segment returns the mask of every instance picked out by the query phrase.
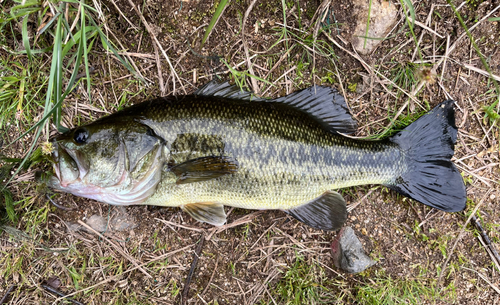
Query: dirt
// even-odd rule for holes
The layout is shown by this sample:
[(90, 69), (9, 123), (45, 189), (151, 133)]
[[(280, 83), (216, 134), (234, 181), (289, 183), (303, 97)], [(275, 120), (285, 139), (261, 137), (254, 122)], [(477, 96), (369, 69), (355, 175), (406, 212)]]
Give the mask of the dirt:
[[(229, 209), (228, 225), (250, 215), (252, 221), (218, 232), (211, 226), (197, 222), (179, 209), (144, 206), (125, 207), (127, 218), (136, 227), (121, 231), (109, 227), (102, 233), (106, 240), (91, 231), (69, 230), (67, 226), (97, 215), (109, 221), (126, 214), (118, 208), (66, 194), (58, 194), (54, 199), (61, 205), (75, 209), (70, 211), (54, 208), (37, 188), (32, 169), (27, 182), (16, 182), (12, 188), (16, 201), (34, 195), (32, 202), (17, 212), (22, 216), (16, 227), (30, 234), (34, 240), (20, 241), (2, 234), (0, 246), (4, 264), (20, 263), (24, 271), (0, 278), (0, 297), (12, 284), (19, 285), (11, 296), (9, 304), (51, 304), (56, 298), (39, 287), (42, 281), (54, 275), (61, 279), (63, 293), (70, 293), (97, 285), (87, 293), (78, 293), (77, 298), (86, 304), (178, 304), (200, 238), (211, 236), (204, 244), (191, 284), (187, 304), (282, 304), (284, 298), (277, 290), (297, 263), (322, 267), (310, 276), (327, 290), (320, 290), (324, 304), (350, 304), (356, 302), (361, 286), (379, 287), (378, 278), (406, 281), (419, 278), (442, 297), (420, 300), (424, 304), (498, 304), (499, 296), (493, 287), (499, 285), (498, 272), (473, 227), (463, 225), (475, 207), (479, 207), (478, 215), (496, 247), (499, 240), (499, 178), (498, 129), (483, 119), (482, 106), (492, 104), (495, 85), (485, 77), (466, 68), (464, 64), (484, 69), (467, 36), (458, 42), (444, 64), (440, 65), (416, 97), (422, 106), (411, 99), (402, 115), (421, 112), (450, 97), (457, 101), (457, 123), (459, 134), (454, 158), (466, 181), (469, 203), (465, 212), (449, 213), (435, 210), (381, 187), (365, 186), (341, 190), (348, 204), (362, 203), (349, 214), (347, 223), (361, 240), (366, 251), (377, 264), (361, 274), (349, 275), (335, 268), (329, 250), (336, 233), (314, 230), (279, 211), (258, 212), (239, 209)], [(329, 58), (308, 53), (293, 36), (289, 41), (290, 54), (276, 68), (271, 70), (287, 50), (284, 42), (276, 43), (283, 18), (281, 2), (258, 1), (246, 20), (245, 37), (254, 62), (257, 76), (271, 80), (276, 86), (269, 89), (263, 82), (259, 82), (261, 91), (270, 98), (315, 84), (331, 85), (327, 77), (346, 95), (349, 106), (360, 127), (356, 136), (368, 136), (381, 132), (409, 98), (388, 81), (393, 80), (407, 92), (412, 92), (422, 78), (423, 68), (411, 70), (417, 80), (409, 85), (395, 81), (397, 70), (422, 60), (431, 70), (464, 31), (453, 12), (444, 1), (423, 1), (415, 4), (417, 20), (423, 23), (433, 8), (430, 28), (443, 38), (415, 25), (415, 38), (420, 39), (421, 58), (414, 54), (415, 42), (404, 19), (399, 20), (396, 27), (372, 54), (361, 57), (366, 65), (353, 55), (348, 42), (354, 28), (351, 3), (334, 1), (330, 7), (336, 21), (332, 36), (345, 50), (332, 46), (336, 57), (335, 66)], [(175, 84), (168, 65), (160, 54), (165, 94), (183, 94), (181, 83), (188, 93), (215, 77), (235, 81), (223, 61), (233, 67), (246, 60), (242, 39), (241, 23), (250, 1), (233, 1), (225, 11), (205, 45), (200, 49), (201, 40), (214, 12), (215, 3), (211, 1), (152, 1), (135, 1), (153, 28), (181, 80)], [(86, 122), (118, 109), (161, 94), (157, 67), (151, 38), (127, 0), (115, 1), (122, 13), (109, 1), (102, 2), (106, 24), (130, 52), (141, 53), (132, 58), (150, 83), (145, 87), (114, 59), (97, 46), (90, 59), (94, 68), (92, 93), (94, 102), (102, 111), (84, 107), (88, 102), (82, 86), (66, 100), (64, 122), (69, 128), (77, 125), (76, 113)], [(500, 75), (500, 22), (485, 20), (472, 33), (493, 74)], [(317, 1), (300, 1), (301, 19), (299, 24), (297, 1), (286, 10), (289, 32), (300, 33), (299, 28), (312, 33), (313, 16), (321, 3)], [(500, 5), (500, 1), (468, 1), (459, 11), (469, 27)], [(43, 222), (34, 227), (29, 224), (37, 210), (47, 214)], [(20, 156), (22, 145), (2, 151), (5, 155)], [(125, 90), (133, 97), (120, 104), (119, 98)], [(71, 248), (66, 252), (48, 252), (40, 244), (53, 249)], [(18, 134), (17, 129), (8, 130), (10, 140)], [(320, 34), (317, 39), (331, 45), (327, 37)], [(242, 73), (248, 68), (245, 63), (235, 69)], [(134, 30), (123, 17), (122, 12), (138, 29)], [(149, 262), (142, 272), (135, 266)], [(247, 76), (246, 85), (251, 88), (251, 81)], [(21, 260), (19, 253), (30, 255)], [(490, 17), (500, 17), (499, 10)]]

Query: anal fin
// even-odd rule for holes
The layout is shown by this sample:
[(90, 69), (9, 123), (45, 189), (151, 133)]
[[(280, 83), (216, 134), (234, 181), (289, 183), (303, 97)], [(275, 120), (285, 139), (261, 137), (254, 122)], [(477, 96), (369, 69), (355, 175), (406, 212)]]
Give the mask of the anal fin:
[(192, 204), (187, 204), (181, 207), (181, 208), (195, 219), (201, 222), (205, 222), (211, 224), (215, 226), (222, 226), (226, 221), (226, 216), (223, 205), (219, 203), (190, 203)]
[(298, 220), (314, 228), (331, 231), (337, 230), (341, 228), (347, 219), (347, 210), (344, 198), (337, 192), (328, 191), (319, 197), (303, 205), (292, 209), (286, 210), (286, 212)]

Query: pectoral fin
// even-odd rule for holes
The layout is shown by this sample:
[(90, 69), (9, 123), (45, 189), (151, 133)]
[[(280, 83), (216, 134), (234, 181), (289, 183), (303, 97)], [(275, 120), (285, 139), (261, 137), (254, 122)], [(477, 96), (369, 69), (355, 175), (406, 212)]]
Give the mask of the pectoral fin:
[(314, 228), (331, 231), (340, 229), (343, 225), (347, 218), (347, 212), (345, 200), (343, 198), (338, 192), (328, 191), (321, 196), (312, 201), (300, 206), (286, 211), (289, 214), (298, 220)]
[(205, 222), (211, 224), (215, 226), (222, 226), (226, 221), (226, 216), (223, 205), (219, 203), (191, 203), (193, 204), (188, 204), (181, 207), (181, 208), (195, 219), (201, 222)]
[(221, 176), (234, 173), (238, 170), (238, 166), (237, 162), (229, 157), (221, 156), (210, 156), (208, 157), (202, 157), (195, 159), (189, 160), (173, 167), (169, 170), (177, 175), (178, 179), (175, 183), (180, 184), (204, 181), (220, 177)]

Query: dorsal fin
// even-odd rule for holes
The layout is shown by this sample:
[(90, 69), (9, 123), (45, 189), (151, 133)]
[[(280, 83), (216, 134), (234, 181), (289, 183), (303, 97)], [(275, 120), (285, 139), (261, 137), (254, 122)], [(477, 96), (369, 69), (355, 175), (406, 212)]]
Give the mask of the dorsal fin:
[(282, 103), (293, 107), (307, 113), (324, 125), (329, 131), (344, 133), (354, 133), (357, 129), (357, 123), (350, 114), (345, 100), (343, 96), (339, 94), (337, 90), (333, 88), (324, 86), (314, 86), (292, 93), (286, 96), (275, 99), (274, 102)]
[(215, 96), (222, 97), (230, 99), (235, 99), (253, 101), (266, 101), (266, 100), (255, 96), (252, 92), (249, 92), (242, 89), (235, 85), (232, 85), (228, 82), (220, 83), (216, 80), (212, 80), (194, 92), (194, 95), (209, 96)]
[(276, 99), (265, 99), (254, 96), (251, 92), (245, 91), (234, 85), (229, 84), (228, 82), (220, 83), (217, 81), (213, 80), (197, 90), (193, 95), (211, 96), (215, 96), (233, 99), (274, 103), (283, 104), (304, 112), (320, 123), (327, 129), (333, 132), (348, 133), (356, 132), (357, 124), (350, 114), (344, 97), (338, 93), (336, 89), (324, 86), (315, 86), (304, 89)]

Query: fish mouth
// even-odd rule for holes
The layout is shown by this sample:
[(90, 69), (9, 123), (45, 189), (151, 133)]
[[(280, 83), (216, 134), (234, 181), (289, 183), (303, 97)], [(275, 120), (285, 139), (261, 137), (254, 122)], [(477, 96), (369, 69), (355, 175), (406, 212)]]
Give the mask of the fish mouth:
[(53, 142), (53, 146), (54, 146), (52, 154), (53, 163), (53, 167), (55, 175), (54, 179), (50, 179), (49, 184), (56, 189), (62, 189), (73, 183), (80, 181), (88, 174), (90, 166), (88, 162), (82, 153), (76, 150), (69, 149), (63, 145)]

